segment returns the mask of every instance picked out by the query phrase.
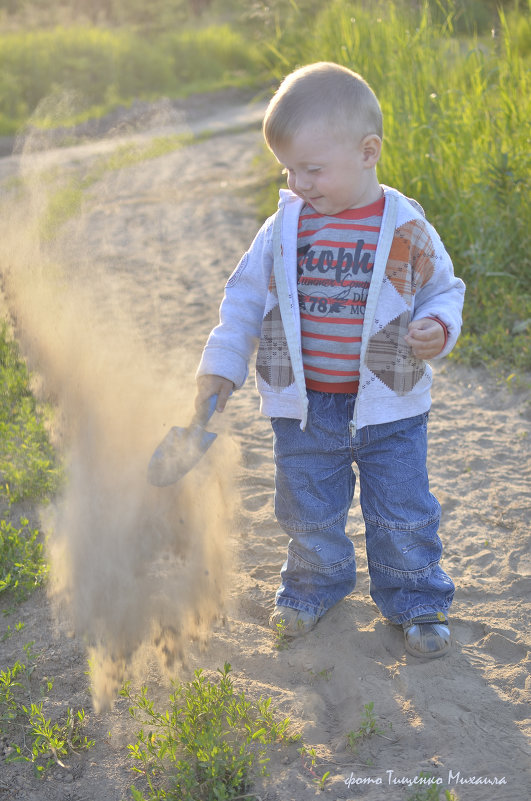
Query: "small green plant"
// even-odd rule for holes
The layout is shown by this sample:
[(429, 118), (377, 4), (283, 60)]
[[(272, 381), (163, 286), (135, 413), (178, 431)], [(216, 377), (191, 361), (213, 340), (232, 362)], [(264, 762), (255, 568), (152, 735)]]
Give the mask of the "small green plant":
[(38, 530), (30, 528), (27, 518), (21, 518), (18, 527), (4, 520), (0, 520), (0, 594), (5, 591), (12, 591), (17, 601), (25, 598), (31, 590), (42, 584), (47, 576), (48, 566), (43, 554), (43, 547)]
[[(53, 680), (44, 679), (37, 688), (33, 675), (36, 665), (37, 656), (32, 650), (33, 643), (29, 643), (24, 646), (26, 664), (17, 660), (13, 666), (0, 671), (0, 732), (11, 742), (7, 762), (24, 761), (32, 763), (38, 775), (43, 775), (49, 767), (55, 764), (66, 767), (63, 759), (73, 752), (89, 749), (95, 743), (81, 733), (85, 720), (85, 713), (83, 709), (75, 711), (68, 707), (65, 717), (55, 721), (47, 717), (44, 710), (48, 694), (53, 690)], [(40, 697), (37, 701), (34, 696), (37, 691)]]
[(325, 668), (320, 671), (316, 672), (310, 668), (308, 671), (310, 679), (310, 684), (314, 685), (313, 684), (320, 680), (330, 681), (331, 672), (332, 674), (334, 667), (333, 666), (329, 668)]
[(81, 734), (81, 729), (85, 721), (85, 711), (81, 709), (74, 713), (72, 709), (68, 708), (66, 714), (66, 720), (59, 722), (54, 722), (46, 717), (43, 711), (43, 702), (33, 703), (28, 707), (22, 705), (21, 709), (26, 718), (25, 729), (31, 740), (30, 746), (26, 743), (22, 746), (14, 745), (15, 755), (9, 757), (8, 761), (24, 760), (34, 764), (37, 774), (41, 774), (54, 764), (66, 768), (63, 758), (76, 751), (88, 749), (94, 745), (94, 741)]
[[(385, 737), (384, 730), (379, 727), (378, 720), (374, 712), (374, 702), (370, 702), (364, 705), (364, 715), (362, 719), (360, 727), (355, 731), (350, 731), (347, 735), (347, 747), (354, 752), (356, 752), (361, 742), (374, 736)], [(387, 724), (388, 728), (392, 728), (391, 724)]]
[(275, 623), (275, 647), (279, 650), (283, 650), (289, 647), (289, 639), (286, 633), (287, 627), (283, 618), (279, 622)]
[(60, 470), (45, 427), (30, 388), (30, 378), (26, 365), (20, 357), (17, 344), (8, 336), (7, 328), (4, 323), (0, 328), (0, 498), (10, 504), (22, 501), (46, 501), (58, 489), (61, 479)]
[[(412, 795), (408, 797), (407, 801), (440, 801), (440, 794), (442, 790), (444, 792), (443, 801), (458, 801), (457, 797), (449, 790), (445, 788), (443, 789), (436, 785), (433, 784), (428, 787), (423, 788), (417, 791)], [(431, 773), (421, 772), (419, 778), (427, 780), (432, 778)]]
[[(304, 745), (297, 750), (305, 767), (313, 770), (315, 766), (317, 757), (316, 752), (314, 748), (309, 748)], [(309, 758), (310, 764), (308, 767), (308, 759)]]
[(321, 791), (325, 789), (326, 780), (327, 781), (330, 775), (330, 771), (326, 771), (323, 775), (316, 783)]
[(7, 630), (1, 635), (0, 641), (4, 642), (11, 638), (16, 630), (16, 632), (22, 631), (26, 625), (22, 622), (15, 624), (14, 631), (8, 623)]
[(324, 790), (327, 781), (330, 776), (330, 771), (326, 771), (321, 777), (316, 770), (317, 764), (317, 754), (315, 748), (309, 748), (303, 745), (298, 749), (303, 767), (313, 776), (312, 781), (320, 790)]
[(8, 335), (7, 327), (4, 323), (0, 328), (0, 502), (4, 510), (5, 519), (0, 520), (0, 593), (10, 591), (17, 602), (27, 596), (30, 591), (44, 582), (48, 569), (44, 554), (42, 537), (39, 531), (31, 526), (28, 517), (20, 517), (16, 524), (13, 505), (22, 502), (46, 502), (58, 489), (62, 480), (61, 473), (43, 421), (41, 412), (31, 392), (29, 371), (19, 354), (18, 346)]
[(144, 686), (138, 694), (132, 694), (127, 683), (120, 693), (131, 701), (130, 715), (142, 723), (136, 742), (128, 747), (134, 763), (133, 770), (144, 778), (147, 784), (147, 795), (133, 784), (131, 791), (135, 801), (154, 801), (160, 799), (178, 799), (182, 801), (225, 801), (242, 797), (251, 787), (253, 774), (256, 769), (265, 774), (268, 760), (267, 747), (276, 742), (288, 740), (287, 731), (289, 720), (275, 722), (270, 698), (253, 703), (247, 700), (244, 693), (236, 694), (230, 675), (231, 665), (225, 662), (223, 670), (219, 669), (220, 678), (217, 683), (208, 681), (201, 670), (196, 670), (194, 681), (176, 685), (170, 697), (170, 708), (163, 712), (157, 712)]

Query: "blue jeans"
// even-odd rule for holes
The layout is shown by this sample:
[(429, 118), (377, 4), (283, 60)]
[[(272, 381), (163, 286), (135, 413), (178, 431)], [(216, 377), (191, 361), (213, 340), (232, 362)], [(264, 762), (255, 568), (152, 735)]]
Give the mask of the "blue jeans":
[(281, 583), (276, 596), (277, 604), (320, 616), (354, 589), (356, 580), (356, 566), (353, 544), (344, 531), (353, 496), (356, 478), (351, 463), (357, 463), (360, 481), (360, 504), (364, 520), (371, 596), (383, 615), (397, 625), (419, 615), (449, 610), (455, 585), (439, 565), (442, 549), (438, 533), (441, 506), (430, 492), (426, 465), (428, 413), (395, 422), (366, 426), (351, 437), (349, 425), (356, 396), (308, 391), (309, 413), (306, 431), (301, 431), (299, 421), (285, 418), (272, 418), (276, 472), (275, 511), (279, 524), (290, 537), (287, 559), (281, 570)]

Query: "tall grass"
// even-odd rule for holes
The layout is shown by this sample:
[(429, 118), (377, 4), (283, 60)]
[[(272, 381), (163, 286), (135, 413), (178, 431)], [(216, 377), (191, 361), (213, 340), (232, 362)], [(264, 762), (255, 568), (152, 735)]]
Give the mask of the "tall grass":
[[(150, 39), (130, 29), (107, 29), (87, 26), (59, 27), (49, 30), (18, 31), (0, 34), (0, 134), (14, 134), (28, 119), (43, 101), (51, 96), (65, 93), (71, 97), (61, 120), (55, 117), (49, 124), (67, 124), (87, 116), (101, 113), (139, 98), (148, 99), (164, 96), (175, 97), (206, 88), (210, 89), (250, 83), (257, 80), (261, 67), (255, 48), (240, 34), (226, 25), (191, 30), (171, 31)], [(41, 124), (46, 123), (44, 103), (44, 113), (40, 112)]]
[(427, 2), (418, 12), (408, 11), (404, 4), (389, 2), (367, 8), (345, 0), (335, 0), (323, 7), (306, 38), (294, 38), (292, 30), (281, 30), (270, 52), (271, 67), (282, 75), (298, 65), (319, 60), (336, 61), (364, 74), (378, 96), (384, 113), (384, 148), (379, 173), (380, 180), (419, 200), (442, 237), (458, 272), (468, 284), (464, 333), (460, 343), (461, 357), (471, 363), (509, 360), (515, 367), (531, 369), (530, 329), (531, 222), (528, 199), (529, 184), (531, 99), (529, 70), (531, 25), (522, 14), (508, 18), (500, 9), (495, 28), (487, 38), (455, 36), (451, 3), (446, 6), (447, 14), (434, 19)]

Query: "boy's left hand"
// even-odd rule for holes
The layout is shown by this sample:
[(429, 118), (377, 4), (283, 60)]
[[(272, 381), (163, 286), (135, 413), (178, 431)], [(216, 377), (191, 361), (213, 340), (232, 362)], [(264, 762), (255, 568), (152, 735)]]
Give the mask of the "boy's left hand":
[(444, 329), (442, 324), (431, 318), (421, 318), (410, 323), (408, 327), (408, 333), (405, 337), (405, 342), (410, 346), (415, 357), (421, 359), (428, 359), (436, 357), (444, 347), (446, 338)]

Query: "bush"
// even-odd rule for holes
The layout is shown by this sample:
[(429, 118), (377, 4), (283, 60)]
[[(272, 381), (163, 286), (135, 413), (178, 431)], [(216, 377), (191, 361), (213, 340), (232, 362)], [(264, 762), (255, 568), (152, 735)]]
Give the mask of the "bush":
[(129, 713), (143, 724), (135, 743), (129, 746), (130, 755), (134, 761), (134, 770), (146, 780), (149, 789), (147, 795), (133, 785), (132, 792), (135, 801), (153, 801), (164, 798), (185, 801), (209, 801), (214, 798), (223, 801), (244, 797), (252, 783), (254, 771), (261, 770), (263, 774), (268, 761), (267, 746), (285, 739), (289, 719), (275, 723), (270, 698), (253, 703), (247, 700), (244, 693), (236, 694), (230, 676), (231, 666), (226, 662), (217, 683), (209, 682), (200, 670), (195, 671), (195, 681), (177, 685), (170, 697), (170, 708), (164, 712), (157, 712), (144, 687), (139, 695), (132, 695), (127, 684), (120, 693), (133, 702)]

